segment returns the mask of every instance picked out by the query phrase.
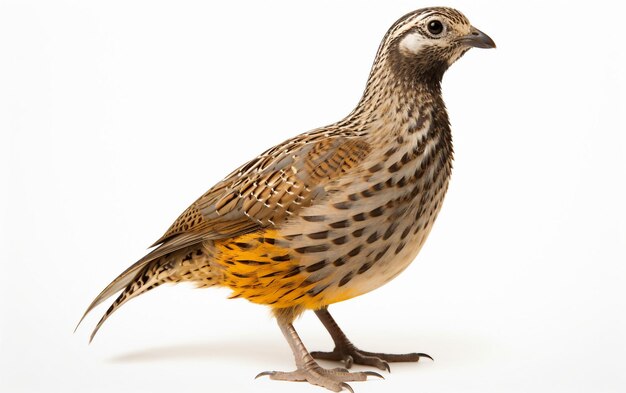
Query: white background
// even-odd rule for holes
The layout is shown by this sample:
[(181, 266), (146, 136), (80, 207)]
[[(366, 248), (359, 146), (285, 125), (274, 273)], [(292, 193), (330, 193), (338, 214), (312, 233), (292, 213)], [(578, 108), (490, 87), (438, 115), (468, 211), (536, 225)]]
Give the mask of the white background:
[[(0, 232), (0, 392), (322, 392), (314, 386), (252, 379), (260, 370), (292, 370), (293, 357), (267, 309), (241, 300), (226, 300), (228, 290), (197, 290), (185, 285), (161, 288), (128, 304), (107, 322), (91, 346), (87, 345), (88, 334), (106, 307), (100, 307), (74, 335), (72, 330), (87, 305), (109, 281), (139, 257), (189, 203), (238, 165), (285, 138), (346, 116), (360, 97), (377, 45), (388, 27), (406, 12), (431, 4), (418, 1), (243, 1), (212, 3), (204, 1), (5, 1), (0, 1)], [(444, 80), (444, 91), (453, 127), (456, 155), (453, 178), (444, 208), (426, 246), (411, 267), (389, 285), (364, 296), (332, 307), (337, 320), (356, 344), (368, 350), (427, 352), (436, 362), (394, 365), (386, 380), (351, 384), (357, 392), (626, 392), (626, 228), (625, 45), (619, 3), (457, 1), (452, 3), (498, 43), (498, 50), (472, 50), (450, 69)], [(310, 349), (331, 349), (331, 342), (314, 315), (307, 314), (295, 324)]]

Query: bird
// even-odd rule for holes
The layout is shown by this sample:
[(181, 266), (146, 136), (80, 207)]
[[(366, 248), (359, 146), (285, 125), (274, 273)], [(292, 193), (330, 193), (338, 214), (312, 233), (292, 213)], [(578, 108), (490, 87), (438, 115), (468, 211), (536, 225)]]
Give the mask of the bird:
[[(232, 292), (231, 298), (244, 298), (253, 303), (269, 307), (294, 355), (296, 371), (263, 371), (256, 377), (267, 376), (274, 380), (307, 382), (336, 392), (354, 389), (347, 383), (382, 376), (374, 371), (351, 372), (348, 368), (354, 363), (389, 371), (389, 362), (417, 361), (431, 356), (423, 353), (392, 354), (367, 352), (356, 347), (339, 327), (329, 312), (330, 305), (370, 292), (394, 279), (414, 260), (427, 238), (442, 206), (452, 172), (453, 150), (450, 122), (441, 93), (442, 78), (446, 70), (471, 48), (496, 48), (495, 41), (472, 25), (460, 11), (445, 6), (417, 9), (401, 17), (388, 30), (378, 48), (363, 95), (353, 111), (340, 121), (303, 133), (267, 150), (244, 164), (216, 184), (189, 206), (151, 247), (150, 251), (111, 282), (90, 304), (79, 323), (97, 306), (119, 292), (94, 329), (90, 341), (106, 320), (128, 301), (165, 283), (193, 282), (200, 287), (228, 287)], [(294, 319), (311, 309), (328, 331), (336, 347), (330, 352), (309, 352), (293, 326)], [(340, 361), (346, 367), (323, 368), (315, 359)]]

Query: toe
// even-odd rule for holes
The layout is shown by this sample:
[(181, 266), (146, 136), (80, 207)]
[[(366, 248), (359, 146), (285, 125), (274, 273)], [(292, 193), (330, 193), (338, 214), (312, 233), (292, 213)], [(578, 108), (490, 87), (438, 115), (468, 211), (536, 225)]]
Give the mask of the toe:
[(317, 359), (328, 360), (342, 360), (342, 355), (335, 351), (330, 352), (320, 351), (312, 351), (314, 352), (310, 352), (310, 354), (313, 358)]
[(424, 353), (416, 353), (398, 354), (376, 353), (368, 352), (364, 351), (360, 351), (361, 355), (367, 356), (376, 357), (388, 362), (415, 362), (419, 361), (421, 357), (432, 359), (432, 357)]
[(375, 367), (381, 370), (385, 370), (390, 373), (390, 367), (388, 363), (384, 360), (376, 356), (368, 356), (360, 354), (354, 361), (357, 364), (371, 366)]

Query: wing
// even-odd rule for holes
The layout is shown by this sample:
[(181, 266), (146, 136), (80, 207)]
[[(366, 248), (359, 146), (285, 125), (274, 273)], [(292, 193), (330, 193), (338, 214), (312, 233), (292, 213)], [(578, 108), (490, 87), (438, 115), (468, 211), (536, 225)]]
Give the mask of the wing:
[[(301, 135), (271, 149), (245, 164), (212, 188), (190, 206), (155, 244), (162, 245), (153, 251), (162, 255), (204, 240), (233, 237), (271, 226), (276, 226), (302, 208), (312, 204), (326, 193), (324, 186), (346, 173), (359, 164), (370, 151), (370, 146), (359, 137), (337, 135), (329, 136), (325, 133), (319, 132)], [(154, 259), (160, 255), (151, 255)]]

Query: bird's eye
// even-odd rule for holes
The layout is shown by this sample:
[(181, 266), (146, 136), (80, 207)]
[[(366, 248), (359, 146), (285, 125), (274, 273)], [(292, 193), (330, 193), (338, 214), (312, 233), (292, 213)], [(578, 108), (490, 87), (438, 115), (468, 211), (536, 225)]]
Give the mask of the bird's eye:
[(436, 36), (436, 35), (440, 35), (444, 30), (444, 26), (442, 22), (436, 19), (430, 21), (427, 26), (429, 33)]

